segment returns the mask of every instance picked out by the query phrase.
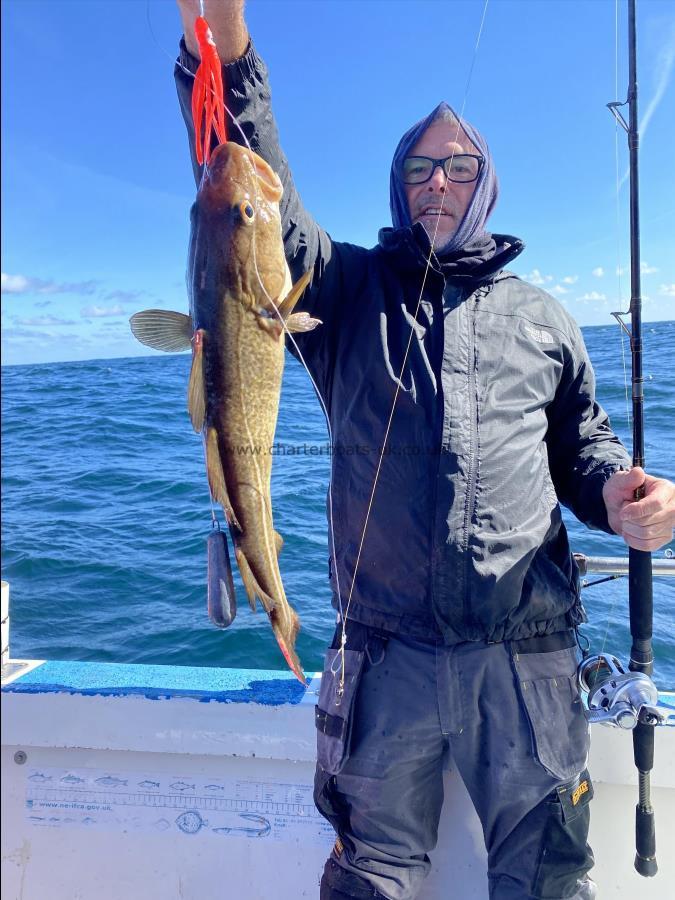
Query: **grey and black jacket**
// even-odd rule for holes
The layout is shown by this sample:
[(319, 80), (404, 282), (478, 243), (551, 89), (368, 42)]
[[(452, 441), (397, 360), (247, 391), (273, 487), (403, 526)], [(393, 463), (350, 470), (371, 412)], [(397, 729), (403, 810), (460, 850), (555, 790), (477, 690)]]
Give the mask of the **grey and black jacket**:
[[(343, 607), (349, 592), (377, 466), (383, 456), (349, 609), (350, 618), (395, 633), (448, 643), (528, 638), (564, 629), (583, 620), (577, 576), (558, 502), (565, 503), (584, 524), (610, 532), (601, 493), (608, 476), (631, 463), (594, 396), (594, 376), (578, 327), (553, 298), (503, 268), (523, 250), (521, 240), (493, 234), (442, 262), (434, 256), (425, 280), (429, 243), (423, 227), (381, 230), (378, 245), (369, 249), (331, 240), (303, 207), (278, 140), (266, 68), (251, 45), (246, 55), (226, 68), (227, 103), (253, 147), (279, 175), (285, 188), (281, 208), (286, 255), (294, 281), (309, 269), (313, 278), (299, 306), (324, 322), (297, 342), (328, 408), (333, 437), (332, 484), (335, 557), (329, 561), (335, 606), (339, 581)], [(190, 104), (193, 79), (180, 68), (195, 72), (197, 64), (182, 45), (176, 79), (197, 178)], [(383, 455), (383, 437), (397, 390), (395, 410)], [(398, 379), (412, 330), (412, 340), (403, 375)]]

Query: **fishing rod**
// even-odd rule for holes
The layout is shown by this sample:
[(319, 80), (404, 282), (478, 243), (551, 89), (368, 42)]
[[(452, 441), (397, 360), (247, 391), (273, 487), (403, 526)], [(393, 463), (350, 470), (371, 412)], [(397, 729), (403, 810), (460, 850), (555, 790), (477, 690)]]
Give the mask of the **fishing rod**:
[[(633, 729), (633, 755), (638, 774), (639, 799), (636, 808), (636, 843), (635, 870), (644, 877), (655, 876), (657, 870), (654, 810), (650, 798), (650, 779), (654, 758), (654, 726), (671, 724), (668, 709), (659, 703), (658, 692), (651, 678), (653, 667), (652, 635), (653, 627), (652, 553), (629, 548), (628, 574), (630, 627), (632, 643), (627, 673), (616, 658), (608, 654), (591, 657), (582, 662), (579, 671), (580, 686), (588, 692), (589, 720)], [(642, 321), (641, 310), (638, 152), (639, 148), (636, 19), (636, 0), (628, 0), (628, 33), (629, 79), (627, 100), (607, 104), (618, 123), (627, 133), (629, 150), (631, 289), (629, 311), (612, 313), (630, 339), (632, 366), (633, 466), (644, 467), (644, 400), (642, 364)], [(618, 108), (628, 105), (628, 123)], [(635, 491), (636, 501), (644, 497), (644, 488)], [(628, 315), (631, 321), (630, 330), (621, 318)]]

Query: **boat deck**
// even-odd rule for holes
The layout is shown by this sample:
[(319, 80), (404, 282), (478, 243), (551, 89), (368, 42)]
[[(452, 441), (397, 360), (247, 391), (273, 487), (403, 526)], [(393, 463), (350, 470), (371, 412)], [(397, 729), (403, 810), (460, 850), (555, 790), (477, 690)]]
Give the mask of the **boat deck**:
[[(313, 808), (312, 787), (315, 744), (313, 716), (320, 676), (314, 676), (305, 690), (289, 672), (64, 662), (11, 661), (3, 666), (2, 735), (3, 897), (25, 900), (225, 900), (292, 900), (318, 897), (318, 878), (333, 841), (332, 831)], [(655, 879), (643, 880), (633, 870), (633, 821), (637, 792), (630, 733), (594, 727), (590, 765), (595, 787), (591, 836), (597, 861), (594, 873), (602, 898), (665, 898), (671, 896), (675, 859), (668, 851), (675, 829), (675, 729), (659, 728), (653, 777), (660, 873)], [(450, 769), (445, 776), (445, 803), (438, 846), (432, 855), (433, 869), (421, 895), (422, 900), (448, 897), (448, 884), (459, 900), (487, 900), (486, 861), (479, 824), (460, 778)]]

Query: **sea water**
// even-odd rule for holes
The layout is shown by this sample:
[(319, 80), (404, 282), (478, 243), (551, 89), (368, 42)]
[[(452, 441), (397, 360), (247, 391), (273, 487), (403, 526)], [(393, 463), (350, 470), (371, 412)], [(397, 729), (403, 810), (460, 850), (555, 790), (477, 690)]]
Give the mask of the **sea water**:
[[(193, 432), (184, 406), (190, 358), (189, 354), (2, 367), (2, 578), (11, 583), (11, 651), (14, 658), (66, 659), (257, 668), (285, 667), (264, 612), (252, 614), (236, 572), (239, 611), (234, 624), (223, 632), (209, 622), (206, 610), (206, 541), (212, 522), (200, 438)], [(273, 504), (276, 528), (284, 537), (280, 566), (288, 597), (303, 622), (297, 648), (307, 673), (318, 669), (335, 625), (327, 574), (328, 542), (325, 506), (330, 463), (324, 418), (304, 369), (287, 354), (273, 470)], [(673, 477), (673, 401), (675, 397), (675, 321), (644, 325), (647, 469), (653, 474)], [(624, 359), (618, 325), (583, 329), (598, 380), (598, 396), (619, 436), (630, 446), (631, 436), (624, 370), (631, 367), (626, 340)], [(583, 597), (590, 621), (584, 628), (595, 653), (603, 649), (626, 656), (630, 646), (626, 578), (583, 589)], [(675, 687), (675, 579), (655, 579), (654, 641), (657, 683), (662, 687)], [(573, 550), (590, 555), (627, 555), (622, 539), (586, 529), (566, 512)]]

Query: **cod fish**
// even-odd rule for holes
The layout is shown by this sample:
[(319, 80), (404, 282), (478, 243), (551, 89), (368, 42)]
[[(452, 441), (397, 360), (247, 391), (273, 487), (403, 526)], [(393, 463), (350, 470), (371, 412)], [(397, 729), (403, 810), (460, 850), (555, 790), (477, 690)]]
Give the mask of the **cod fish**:
[(294, 674), (305, 684), (302, 668), (294, 648), (300, 620), (286, 598), (277, 561), (283, 540), (274, 529), (271, 501), (272, 450), (279, 405), (284, 359), (284, 327), (290, 331), (309, 331), (321, 322), (293, 309), (310, 279), (308, 272), (293, 287), (283, 248), (279, 203), (283, 190), (279, 177), (259, 155), (230, 141), (216, 147), (203, 176), (192, 211), (188, 275), (190, 314), (151, 309), (133, 315), (130, 324), (135, 337), (148, 346), (170, 352), (192, 348), (192, 363), (188, 387), (188, 408), (194, 430), (203, 433), (208, 481), (212, 497), (222, 505), (234, 544), (237, 564), (253, 611), (258, 599), (268, 616), (282, 653)]

